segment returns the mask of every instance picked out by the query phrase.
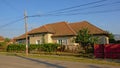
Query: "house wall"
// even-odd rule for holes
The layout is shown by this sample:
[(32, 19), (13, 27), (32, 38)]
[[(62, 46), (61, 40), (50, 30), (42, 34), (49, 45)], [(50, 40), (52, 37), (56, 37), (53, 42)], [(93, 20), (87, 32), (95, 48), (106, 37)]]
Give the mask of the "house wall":
[[(73, 38), (73, 36), (68, 37), (70, 36), (58, 37), (52, 37), (53, 34), (48, 34), (50, 33), (44, 35), (44, 39), (45, 43), (58, 43), (58, 40), (63, 40), (62, 44), (65, 45), (76, 45), (78, 44), (74, 43)], [(30, 35), (30, 41), (29, 39), (31, 45), (32, 44), (37, 44), (37, 40), (40, 40), (41, 45), (43, 42), (43, 34), (36, 34), (34, 35)], [(67, 43), (64, 42), (65, 40), (66, 42)]]
[[(38, 40), (40, 40), (40, 44), (47, 43), (52, 43), (52, 37), (51, 39), (52, 34), (44, 34), (44, 37), (43, 34), (33, 34), (35, 35), (30, 35), (30, 44), (38, 44), (37, 41)], [(44, 42), (43, 43), (43, 41), (44, 41)]]
[[(51, 34), (47, 33), (46, 35), (45, 33), (43, 38), (43, 35), (44, 34), (39, 34), (33, 35), (30, 36), (30, 41), (29, 39), (31, 45), (32, 44), (37, 44), (37, 40), (40, 40), (40, 44), (42, 44), (43, 43), (43, 39), (44, 39), (44, 43), (55, 43), (59, 43), (59, 40), (63, 40), (61, 41), (62, 43), (62, 45), (79, 45), (77, 42), (76, 44), (74, 40), (75, 36), (70, 36), (56, 37), (52, 37), (53, 34)], [(98, 35), (93, 37), (98, 37), (99, 41), (99, 44), (109, 44), (109, 40), (107, 36), (103, 35)]]
[(53, 38), (53, 43), (58, 43), (59, 45), (59, 40), (62, 40), (62, 45), (75, 45), (77, 43), (75, 43), (73, 38), (75, 37), (73, 36), (68, 37), (70, 36), (65, 36), (63, 37), (53, 37), (52, 40)]
[(26, 44), (26, 39), (19, 39), (21, 40), (16, 40), (16, 43), (21, 44)]
[(41, 37), (36, 37), (32, 36), (34, 37), (30, 37), (30, 44), (38, 44), (36, 42), (38, 41), (36, 40), (41, 40)]
[(43, 43), (43, 38), (42, 34), (38, 34), (34, 35), (30, 35), (30, 41), (29, 39), (31, 45), (32, 44), (38, 44), (37, 41), (38, 40), (40, 40), (40, 43)]
[(4, 42), (4, 40), (0, 40), (0, 42)]
[(53, 43), (52, 36), (54, 34), (47, 34), (46, 33), (45, 38), (46, 43)]
[(107, 36), (103, 35), (100, 35), (95, 37), (98, 37), (99, 41), (98, 39), (99, 42), (97, 43), (102, 44), (109, 44), (109, 38)]

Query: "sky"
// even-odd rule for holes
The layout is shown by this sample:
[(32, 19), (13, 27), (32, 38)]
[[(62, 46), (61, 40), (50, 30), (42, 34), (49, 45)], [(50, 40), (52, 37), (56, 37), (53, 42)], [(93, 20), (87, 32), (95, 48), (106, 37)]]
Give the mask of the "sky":
[(114, 34), (120, 34), (120, 0), (0, 0), (0, 36), (11, 38), (16, 37), (24, 33), (25, 33), (24, 22), (24, 11), (28, 12), (27, 13), (28, 18), (27, 19), (28, 26), (28, 30), (30, 30), (41, 26), (46, 24), (58, 22), (63, 21), (70, 22), (70, 23), (74, 22), (87, 21), (96, 26), (102, 29), (110, 32)]

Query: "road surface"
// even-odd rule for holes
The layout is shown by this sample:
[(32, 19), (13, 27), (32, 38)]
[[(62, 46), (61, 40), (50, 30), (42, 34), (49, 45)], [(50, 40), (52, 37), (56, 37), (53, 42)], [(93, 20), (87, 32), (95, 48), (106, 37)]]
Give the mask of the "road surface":
[(53, 60), (39, 59), (28, 58), (19, 56), (8, 56), (0, 55), (0, 68), (120, 68), (120, 67), (109, 66), (105, 65), (91, 64), (77, 62), (73, 62), (63, 61)]

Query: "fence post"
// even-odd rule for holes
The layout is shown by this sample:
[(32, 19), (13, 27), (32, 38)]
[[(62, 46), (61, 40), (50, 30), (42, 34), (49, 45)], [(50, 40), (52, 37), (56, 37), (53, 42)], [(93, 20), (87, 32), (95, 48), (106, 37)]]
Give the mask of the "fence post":
[(105, 44), (103, 44), (103, 58), (106, 59), (105, 48)]

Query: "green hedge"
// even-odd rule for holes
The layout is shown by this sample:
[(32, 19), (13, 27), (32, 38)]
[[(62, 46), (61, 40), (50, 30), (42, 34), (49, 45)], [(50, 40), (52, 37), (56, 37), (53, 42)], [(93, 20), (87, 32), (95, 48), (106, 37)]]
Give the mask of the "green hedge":
[[(48, 52), (52, 52), (56, 51), (59, 45), (57, 44), (47, 43), (49, 44), (33, 44), (29, 45), (29, 52), (32, 51), (39, 51), (37, 52), (41, 51)], [(9, 46), (8, 44), (7, 51), (10, 52), (18, 52), (25, 51), (26, 48), (24, 47), (27, 47), (23, 44), (10, 44)]]
[(6, 51), (6, 48), (7, 46), (5, 42), (0, 42), (0, 51)]
[(25, 51), (25, 49), (26, 49), (24, 44), (11, 44), (7, 46), (7, 51), (10, 52), (18, 52)]
[(6, 45), (6, 43), (4, 42), (0, 42), (0, 47), (2, 47)]
[(44, 44), (40, 47), (43, 49), (40, 49), (46, 52), (52, 52), (56, 51), (59, 45), (57, 44)]

